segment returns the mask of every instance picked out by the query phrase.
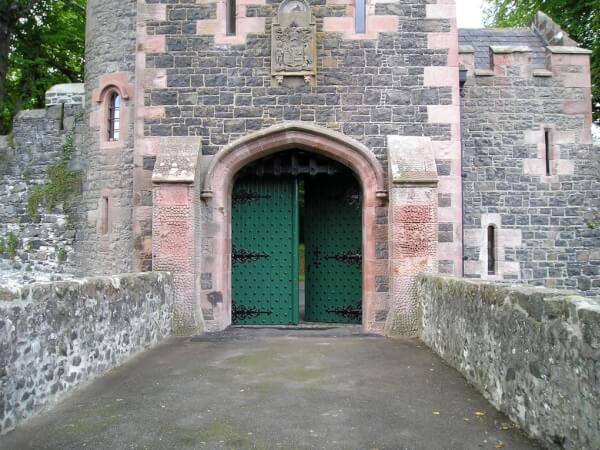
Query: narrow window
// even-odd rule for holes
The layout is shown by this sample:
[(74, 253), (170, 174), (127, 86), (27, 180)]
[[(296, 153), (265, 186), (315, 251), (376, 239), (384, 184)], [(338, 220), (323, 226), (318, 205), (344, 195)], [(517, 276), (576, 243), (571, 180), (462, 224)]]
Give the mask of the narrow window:
[(355, 0), (355, 33), (366, 33), (366, 0)]
[(236, 0), (227, 0), (226, 5), (226, 34), (231, 36), (236, 34)]
[(60, 122), (60, 130), (62, 131), (66, 128), (64, 128), (65, 110), (65, 103), (61, 103), (61, 107)]
[(494, 226), (490, 225), (487, 230), (488, 262), (488, 275), (495, 275), (496, 273), (496, 230)]
[(109, 201), (108, 197), (102, 197), (101, 206), (101, 230), (100, 230), (103, 235), (107, 234), (109, 229)]
[(545, 146), (545, 151), (544, 153), (545, 157), (546, 175), (549, 176), (551, 175), (551, 150), (550, 143), (551, 145), (550, 134), (550, 130), (546, 129), (544, 132)]
[(120, 133), (120, 97), (117, 93), (113, 93), (110, 98), (108, 120), (108, 141), (118, 141)]

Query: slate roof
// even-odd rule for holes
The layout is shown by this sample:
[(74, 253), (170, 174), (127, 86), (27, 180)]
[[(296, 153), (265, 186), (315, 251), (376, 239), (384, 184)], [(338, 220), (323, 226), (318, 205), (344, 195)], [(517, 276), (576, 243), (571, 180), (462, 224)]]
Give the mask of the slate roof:
[(490, 69), (490, 52), (489, 47), (492, 45), (498, 45), (511, 46), (524, 45), (532, 48), (532, 62), (534, 66), (545, 67), (545, 43), (542, 38), (529, 28), (507, 28), (503, 29), (459, 29), (459, 45), (470, 45), (474, 47), (475, 51), (475, 67), (478, 69)]

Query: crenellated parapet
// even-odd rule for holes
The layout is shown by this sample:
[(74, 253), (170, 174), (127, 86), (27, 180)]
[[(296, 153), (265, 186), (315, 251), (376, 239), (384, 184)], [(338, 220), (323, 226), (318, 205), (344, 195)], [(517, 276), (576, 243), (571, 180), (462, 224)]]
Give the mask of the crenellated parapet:
[(592, 105), (590, 67), (590, 51), (580, 47), (550, 19), (540, 13), (530, 29), (506, 29), (460, 30), (459, 64), (462, 71), (461, 88), (461, 110), (465, 242), (464, 257), (465, 276), (493, 280), (520, 280), (535, 285), (575, 288), (592, 293), (600, 287), (591, 274), (599, 256), (592, 251), (595, 237), (586, 224), (587, 216), (597, 203), (598, 177), (594, 170), (597, 165), (591, 142)]

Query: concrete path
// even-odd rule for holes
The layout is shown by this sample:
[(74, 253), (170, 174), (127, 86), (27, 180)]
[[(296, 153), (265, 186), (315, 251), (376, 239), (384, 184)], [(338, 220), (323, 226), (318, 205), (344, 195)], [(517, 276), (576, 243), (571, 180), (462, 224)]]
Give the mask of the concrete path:
[(538, 448), (497, 412), (452, 369), (448, 367), (418, 340), (395, 340), (359, 335), (356, 328), (326, 330), (240, 329), (190, 340), (175, 339), (134, 359), (72, 395), (51, 410), (32, 419), (0, 440), (1, 449), (246, 449), (452, 449), (529, 449)]

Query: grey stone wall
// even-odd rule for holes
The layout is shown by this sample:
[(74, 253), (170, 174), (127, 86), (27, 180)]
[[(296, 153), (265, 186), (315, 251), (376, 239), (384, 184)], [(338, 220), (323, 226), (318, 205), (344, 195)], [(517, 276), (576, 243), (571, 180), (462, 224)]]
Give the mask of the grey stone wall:
[[(499, 217), (499, 223), (493, 223), (501, 230), (497, 244), (502, 250), (502, 260), (496, 279), (503, 280), (519, 279), (525, 283), (553, 288), (576, 289), (588, 295), (600, 295), (600, 229), (591, 229), (589, 224), (600, 216), (600, 165), (599, 150), (582, 138), (589, 130), (583, 114), (575, 114), (564, 106), (574, 102), (584, 103), (585, 89), (565, 86), (563, 80), (553, 76), (536, 77), (527, 75), (533, 68), (524, 69), (519, 74), (519, 66), (508, 67), (509, 76), (470, 76), (464, 88), (462, 100), (464, 225), (465, 229), (465, 276), (487, 278), (487, 269), (478, 266), (485, 257), (485, 245), (477, 245), (484, 239), (485, 223)], [(551, 128), (552, 152), (561, 154), (556, 171), (550, 178), (528, 171), (528, 164), (535, 159), (540, 160), (540, 145), (530, 139), (535, 132), (543, 143), (543, 127)]]
[(0, 432), (8, 431), (21, 421), (65, 395), (68, 391), (117, 365), (138, 352), (161, 341), (170, 334), (173, 296), (172, 275), (156, 272), (83, 279), (51, 283), (36, 283), (10, 290), (0, 288)]
[(75, 83), (73, 84), (63, 84), (55, 85), (46, 92), (45, 97), (45, 105), (48, 106), (64, 104), (84, 104), (85, 95), (84, 92), (84, 84), (80, 83)]
[[(436, 2), (421, 0), (404, 0), (391, 3), (377, 2), (370, 14), (398, 19), (397, 31), (374, 33), (372, 39), (357, 39), (338, 32), (324, 31), (325, 18), (347, 16), (348, 5), (321, 0), (309, 2), (316, 23), (317, 71), (315, 83), (310, 85), (301, 80), (285, 80), (281, 86), (275, 86), (271, 74), (271, 27), (281, 1), (243, 5), (247, 19), (264, 19), (264, 28), (258, 26), (236, 44), (219, 44), (209, 31), (202, 31), (203, 22), (214, 21), (224, 29), (223, 19), (217, 15), (217, 2), (190, 3), (160, 0), (146, 3), (166, 7), (165, 20), (144, 22), (148, 40), (165, 37), (165, 52), (145, 53), (146, 70), (166, 75), (143, 90), (144, 104), (149, 110), (164, 110), (164, 114), (145, 118), (142, 132), (147, 140), (167, 137), (199, 137), (203, 156), (214, 155), (223, 147), (253, 132), (287, 121), (303, 121), (343, 133), (365, 144), (379, 159), (387, 172), (387, 135), (428, 136), (435, 141), (451, 141), (453, 136), (451, 123), (431, 123), (429, 107), (453, 105), (452, 87), (425, 86), (425, 67), (448, 67), (448, 49), (428, 48), (428, 33), (449, 32), (452, 26), (451, 19), (427, 19), (427, 7)], [(151, 233), (140, 225), (141, 233), (135, 240), (151, 241)], [(138, 159), (153, 156), (141, 147)]]
[(518, 287), (472, 280), (426, 275), (419, 280), (419, 297), (422, 307), (422, 339), (447, 362), (458, 370), (496, 407), (505, 413), (529, 433), (542, 441), (549, 448), (586, 450), (597, 449), (600, 442), (600, 303), (565, 291), (528, 287)]
[[(83, 134), (83, 90), (73, 88), (67, 104), (58, 103), (41, 110), (22, 111), (15, 118), (11, 135), (0, 140), (0, 239), (4, 245), (4, 252), (0, 257), (0, 283), (19, 282), (38, 279), (48, 279), (54, 274), (70, 273), (72, 269), (73, 243), (75, 232), (71, 217), (66, 210), (68, 206), (73, 207), (75, 203), (68, 205), (58, 204), (50, 211), (44, 206), (38, 207), (38, 217), (32, 217), (27, 210), (28, 200), (33, 188), (47, 182), (47, 171), (50, 166), (60, 160), (62, 147), (65, 143), (68, 133), (72, 133), (74, 148), (80, 147)], [(16, 239), (16, 255), (8, 251), (9, 241)]]
[(287, 120), (307, 121), (339, 131), (364, 143), (386, 164), (386, 135), (428, 136), (435, 140), (449, 140), (450, 126), (428, 123), (427, 105), (450, 105), (452, 100), (451, 88), (424, 87), (424, 66), (444, 66), (448, 65), (447, 50), (428, 49), (427, 32), (446, 32), (450, 30), (450, 20), (425, 18), (428, 1), (416, 0), (377, 4), (375, 14), (399, 17), (398, 33), (379, 33), (379, 40), (358, 40), (344, 39), (341, 33), (323, 33), (323, 18), (329, 16), (342, 16), (346, 14), (346, 5), (326, 4), (324, 0), (310, 2), (317, 26), (317, 86), (271, 87), (270, 29), (280, 3), (275, 1), (262, 5), (249, 5), (246, 10), (247, 17), (265, 17), (265, 33), (249, 34), (244, 45), (215, 45), (213, 36), (196, 35), (196, 21), (203, 19), (216, 19), (216, 3), (208, 4), (173, 3), (167, 0), (153, 2), (167, 5), (167, 21), (147, 23), (146, 31), (150, 35), (166, 35), (166, 53), (147, 54), (146, 60), (147, 68), (167, 69), (167, 88), (146, 90), (145, 97), (146, 106), (165, 106), (165, 118), (145, 119), (145, 136), (201, 136), (203, 155), (215, 154), (219, 148), (251, 132)]
[[(102, 149), (100, 123), (103, 119), (100, 111), (108, 106), (98, 104), (92, 97), (95, 90), (103, 88), (102, 76), (125, 72), (129, 83), (134, 84), (135, 64), (135, 43), (137, 4), (136, 0), (93, 0), (87, 2), (85, 83), (87, 105), (85, 121), (89, 127), (86, 134), (84, 149), (80, 156), (80, 163), (85, 166), (85, 177), (83, 181), (83, 197), (81, 207), (78, 211), (76, 248), (78, 273), (87, 275), (108, 274), (132, 271), (133, 236), (132, 229), (133, 151), (134, 139), (133, 124), (134, 108), (131, 100), (122, 100), (128, 103), (128, 115), (121, 118), (121, 130), (127, 129), (127, 139), (119, 143), (118, 148)], [(96, 219), (103, 191), (108, 191), (112, 217), (111, 228), (105, 237), (98, 236)]]

